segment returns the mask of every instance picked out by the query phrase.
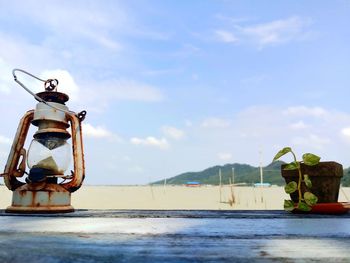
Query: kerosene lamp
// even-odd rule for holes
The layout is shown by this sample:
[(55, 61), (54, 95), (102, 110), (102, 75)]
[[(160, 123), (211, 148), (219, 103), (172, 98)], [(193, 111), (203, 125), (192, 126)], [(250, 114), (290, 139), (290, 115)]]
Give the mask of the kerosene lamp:
[[(86, 111), (78, 113), (69, 110), (65, 103), (69, 100), (68, 95), (57, 91), (58, 80), (54, 79), (43, 80), (23, 70), (18, 69), (14, 69), (13, 74), (15, 81), (39, 101), (34, 110), (27, 111), (21, 119), (12, 145), (3, 176), (6, 186), (13, 192), (12, 203), (6, 210), (6, 212), (13, 213), (56, 213), (71, 212), (75, 210), (71, 205), (71, 193), (77, 190), (81, 187), (85, 174), (81, 122), (85, 119)], [(28, 89), (24, 84), (19, 81), (16, 75), (16, 71), (24, 73), (39, 80), (44, 82), (45, 91), (35, 94)], [(31, 124), (38, 128), (34, 135), (29, 147), (28, 152), (24, 147), (29, 128)], [(70, 166), (71, 153), (73, 158), (74, 171), (69, 175), (64, 174)], [(24, 181), (17, 180), (18, 177), (22, 177), (27, 175)], [(26, 172), (26, 160), (30, 170)], [(66, 141), (71, 138), (72, 146)], [(71, 133), (66, 130), (70, 127)]]

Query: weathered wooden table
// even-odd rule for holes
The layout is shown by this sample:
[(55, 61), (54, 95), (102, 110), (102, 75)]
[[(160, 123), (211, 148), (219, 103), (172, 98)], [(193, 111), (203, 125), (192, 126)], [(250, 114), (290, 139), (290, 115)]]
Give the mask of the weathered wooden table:
[(350, 215), (334, 216), (308, 215), (295, 215), (280, 211), (173, 211), (81, 210), (71, 214), (49, 215), (9, 215), (0, 210), (0, 262), (167, 262), (327, 262), (350, 262)]

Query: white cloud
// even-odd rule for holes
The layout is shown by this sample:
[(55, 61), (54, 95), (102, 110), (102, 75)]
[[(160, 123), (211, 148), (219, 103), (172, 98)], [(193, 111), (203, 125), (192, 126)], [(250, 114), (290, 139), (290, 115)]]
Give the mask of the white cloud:
[(136, 165), (132, 166), (127, 169), (130, 173), (138, 173), (136, 174), (144, 173), (145, 169), (143, 167)]
[(0, 144), (12, 145), (10, 144), (12, 144), (12, 140), (10, 138), (0, 135)]
[(300, 121), (295, 122), (289, 125), (290, 128), (294, 130), (301, 130), (305, 129), (309, 127), (309, 125), (305, 124), (305, 122), (300, 120)]
[[(120, 30), (127, 25), (127, 16), (121, 5), (116, 3), (112, 4), (105, 3), (101, 5), (91, 2), (87, 4), (79, 1), (62, 3), (58, 1), (54, 1), (47, 4), (41, 4), (39, 6), (31, 1), (22, 2), (19, 4), (14, 1), (14, 3), (10, 3), (5, 7), (11, 12), (16, 11), (16, 15), (26, 20), (45, 26), (46, 30), (51, 37), (51, 41), (58, 40), (61, 42), (68, 40), (81, 39), (87, 41), (94, 42), (104, 48), (119, 49), (121, 44), (111, 37), (113, 31)], [(51, 14), (54, 9), (55, 15), (44, 16), (43, 14)]]
[(8, 157), (9, 153), (4, 151), (0, 151), (0, 160), (2, 159), (2, 161), (0, 161), (0, 163), (1, 167), (2, 167), (6, 164), (4, 163), (6, 159), (4, 159)]
[(341, 130), (341, 134), (345, 136), (350, 138), (350, 127), (345, 127), (347, 128), (344, 128)]
[(253, 17), (229, 17), (225, 15), (219, 13), (215, 15), (215, 19), (216, 18), (223, 21), (228, 22), (231, 24), (236, 25), (237, 23), (248, 22), (253, 20)]
[(222, 147), (229, 148), (235, 162), (248, 162), (244, 160), (252, 160), (247, 163), (255, 164), (259, 162), (257, 153), (259, 146), (264, 147), (264, 155), (266, 159), (271, 161), (276, 152), (282, 148), (287, 146), (291, 146), (300, 158), (302, 153), (308, 152), (312, 152), (322, 157), (323, 160), (334, 160), (344, 164), (346, 167), (350, 162), (350, 158), (347, 153), (348, 151), (346, 142), (350, 142), (350, 114), (325, 108), (301, 106), (283, 108), (277, 107), (257, 106), (249, 108), (243, 110), (232, 118), (231, 126), (225, 129), (218, 129), (207, 131), (203, 129), (199, 129), (197, 134), (190, 134), (191, 137), (201, 138), (201, 142), (206, 143), (206, 147), (221, 153)]
[(226, 43), (234, 43), (238, 41), (238, 38), (234, 36), (235, 35), (231, 32), (230, 32), (223, 30), (216, 30), (215, 33), (219, 40)]
[(82, 126), (83, 136), (84, 136), (92, 138), (110, 138), (119, 141), (121, 140), (120, 137), (112, 133), (112, 132), (105, 128), (101, 126), (96, 126), (96, 127), (88, 123), (83, 122), (83, 128)]
[(130, 142), (135, 145), (140, 145), (154, 147), (161, 149), (166, 149), (170, 146), (168, 142), (165, 138), (158, 139), (154, 137), (150, 136), (146, 138), (142, 138), (134, 137), (130, 139)]
[(85, 35), (90, 37), (91, 40), (94, 40), (103, 47), (109, 49), (111, 49), (115, 51), (121, 51), (122, 49), (122, 45), (118, 42), (109, 37), (101, 35), (95, 32), (86, 32)]
[(207, 128), (228, 128), (230, 126), (231, 122), (230, 120), (218, 118), (212, 117), (204, 120), (201, 124), (202, 127)]
[[(52, 79), (57, 79), (59, 83), (57, 87), (57, 91), (65, 93), (69, 96), (70, 100), (77, 100), (79, 96), (79, 88), (72, 76), (67, 70), (57, 69), (47, 69), (42, 71), (41, 73), (26, 69), (22, 69), (25, 71), (38, 77), (43, 80)], [(44, 83), (20, 71), (16, 71), (15, 73), (18, 80), (24, 84), (28, 89), (35, 93), (41, 92), (45, 90)], [(2, 75), (6, 76), (7, 85), (16, 87), (14, 91), (22, 89), (16, 82), (15, 84), (12, 74), (12, 70), (8, 66), (4, 72), (3, 71), (1, 65), (1, 57), (0, 59), (0, 73), (3, 73)], [(0, 78), (0, 91), (1, 89), (1, 76)], [(28, 96), (28, 94), (25, 95)]]
[[(114, 73), (119, 64), (126, 68), (130, 67), (128, 63), (132, 64), (132, 56), (129, 52), (122, 60), (119, 56), (117, 60), (122, 62), (116, 62), (116, 58), (119, 54), (119, 37), (135, 33), (130, 25), (132, 19), (120, 3), (106, 3), (102, 5), (92, 2), (82, 5), (78, 2), (61, 4), (55, 1), (49, 4), (45, 4), (39, 8), (31, 1), (19, 4), (9, 3), (0, 13), (8, 13), (15, 12), (17, 17), (21, 17), (41, 33), (35, 36), (5, 31), (0, 32), (0, 93), (9, 93), (21, 89), (13, 81), (11, 70), (18, 65), (29, 72), (44, 78), (57, 78), (60, 82), (57, 90), (67, 93), (70, 98), (69, 107), (73, 110), (85, 107), (89, 112), (102, 112), (113, 102), (121, 100), (149, 102), (156, 102), (164, 100), (164, 96), (160, 89), (152, 85), (130, 79), (118, 79)], [(28, 78), (22, 82), (33, 91), (42, 91), (42, 84)], [(55, 9), (55, 16), (43, 17), (42, 13), (49, 13)], [(29, 97), (24, 91), (19, 94)]]
[[(96, 83), (90, 84), (88, 89), (84, 90), (84, 100), (97, 105), (100, 103), (105, 103), (111, 101), (116, 101), (120, 100), (129, 101), (157, 102), (162, 101), (164, 97), (161, 91), (157, 88), (153, 86), (135, 81), (131, 80), (124, 80), (113, 80), (106, 82)], [(103, 86), (103, 90), (99, 89)]]
[(13, 70), (5, 63), (4, 58), (3, 60), (0, 56), (0, 92), (7, 93), (7, 95), (10, 91), (10, 83), (13, 80), (11, 72)]
[(256, 39), (257, 42), (262, 45), (275, 44), (282, 43), (297, 39), (303, 31), (304, 27), (309, 24), (309, 22), (296, 16), (285, 19), (277, 20), (266, 23), (245, 27), (241, 29), (243, 33)]
[(163, 98), (163, 96), (159, 89), (156, 88), (150, 85), (145, 84), (130, 80), (119, 80), (112, 84), (113, 91), (110, 91), (110, 95), (112, 95), (115, 99), (126, 100), (147, 101), (152, 102), (157, 101), (161, 101)]
[(310, 116), (319, 118), (329, 116), (329, 112), (323, 108), (321, 107), (316, 107), (298, 106), (292, 106), (294, 107), (289, 107), (285, 110), (282, 112), (286, 115), (293, 116)]
[[(276, 107), (255, 106), (246, 109), (240, 112), (237, 117), (233, 122), (237, 130), (246, 138), (283, 138), (307, 137), (309, 133), (305, 131), (318, 132), (320, 137), (329, 137), (328, 132), (338, 126), (342, 122), (346, 121), (346, 118), (343, 113), (330, 111), (319, 107), (295, 106), (289, 107), (285, 109)], [(310, 136), (315, 140), (316, 136)], [(324, 116), (328, 116), (325, 118), (320, 118)], [(300, 117), (304, 117), (301, 121)], [(323, 128), (325, 127), (330, 127), (327, 129)], [(332, 118), (327, 117), (332, 116)]]
[(331, 140), (330, 139), (326, 137), (322, 137), (318, 135), (314, 134), (308, 134), (308, 135), (301, 137), (296, 137), (292, 139), (292, 144), (294, 144), (297, 146), (302, 146), (306, 148), (308, 148), (307, 147), (321, 150), (324, 149), (325, 146), (330, 144), (331, 142)]
[(218, 155), (217, 155), (219, 159), (223, 161), (227, 161), (232, 160), (232, 156), (233, 157), (231, 153), (221, 152), (223, 153), (218, 153)]
[(178, 140), (184, 138), (185, 134), (185, 132), (184, 131), (174, 127), (168, 126), (164, 126), (163, 125), (162, 130), (165, 135), (166, 136), (171, 138), (174, 139)]
[(192, 127), (193, 125), (192, 121), (190, 120), (185, 120), (185, 125), (188, 127)]
[(269, 79), (269, 76), (265, 74), (259, 74), (246, 78), (242, 79), (241, 82), (242, 86), (247, 89), (251, 89), (255, 88), (259, 86), (264, 82)]
[[(190, 56), (197, 55), (200, 53), (201, 50), (202, 49), (192, 44), (190, 44), (184, 43), (181, 48), (177, 50), (174, 50), (174, 52), (169, 53), (170, 56), (178, 58), (186, 58)], [(183, 68), (182, 71), (184, 70)]]
[(131, 157), (127, 155), (124, 155), (122, 158), (122, 160), (126, 162), (130, 162), (131, 161)]
[(350, 127), (344, 127), (346, 128), (342, 128), (340, 131), (340, 135), (345, 139), (345, 141), (349, 143), (350, 141)]
[(179, 68), (170, 68), (168, 69), (163, 69), (151, 70), (147, 70), (141, 73), (142, 74), (148, 76), (157, 76), (166, 75), (177, 74), (183, 71), (183, 69)]
[[(5, 66), (6, 74), (5, 74), (12, 83), (13, 80), (11, 72), (13, 68), (19, 67), (30, 72), (36, 75), (45, 68), (53, 67), (57, 67), (62, 61), (61, 57), (56, 53), (60, 52), (60, 48), (55, 50), (42, 43), (31, 43), (29, 39), (24, 36), (20, 36), (15, 34), (11, 34), (8, 32), (0, 31), (0, 55), (2, 62)], [(27, 76), (23, 75), (21, 77), (22, 79)]]
[[(216, 36), (218, 41), (229, 43), (242, 42), (249, 43), (257, 44), (259, 48), (271, 45), (275, 45), (285, 43), (292, 41), (305, 39), (305, 35), (307, 35), (306, 29), (310, 24), (310, 19), (305, 19), (297, 16), (293, 16), (285, 19), (281, 19), (263, 23), (251, 25), (241, 26), (236, 23), (230, 30), (226, 30), (220, 29), (215, 31)], [(231, 27), (233, 23), (229, 23)]]

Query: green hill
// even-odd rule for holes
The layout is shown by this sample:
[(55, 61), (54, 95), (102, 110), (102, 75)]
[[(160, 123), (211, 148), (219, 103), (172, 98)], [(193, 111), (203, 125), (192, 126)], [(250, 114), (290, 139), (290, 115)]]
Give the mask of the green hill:
[[(244, 183), (251, 184), (255, 183), (260, 182), (260, 168), (256, 167), (246, 164), (241, 164), (236, 163), (232, 164), (228, 164), (221, 166), (217, 166), (211, 167), (199, 172), (187, 172), (167, 179), (167, 184), (184, 184), (189, 181), (197, 181), (203, 184), (208, 184), (219, 185), (219, 171), (221, 168), (222, 180), (222, 184), (229, 184), (229, 181), (232, 176), (232, 168), (234, 168), (234, 177), (235, 183)], [(263, 168), (264, 173), (264, 182), (274, 184), (283, 185), (283, 179), (280, 174), (280, 167), (283, 162), (275, 162)], [(159, 181), (153, 183), (155, 184), (160, 184), (164, 183), (164, 180)]]
[[(244, 183), (249, 185), (260, 182), (260, 168), (245, 164), (233, 163), (235, 164), (228, 164), (221, 166), (215, 166), (211, 167), (199, 172), (186, 172), (170, 178), (167, 178), (167, 184), (179, 185), (184, 184), (190, 181), (196, 181), (202, 184), (206, 184), (219, 185), (219, 171), (221, 168), (222, 180), (222, 184), (229, 184), (232, 177), (232, 168), (234, 168), (234, 174), (235, 184), (240, 183)], [(280, 168), (282, 163), (284, 162), (278, 161), (272, 163), (265, 167), (263, 167), (264, 183), (269, 183), (273, 185), (284, 185), (284, 180), (281, 175)], [(350, 168), (346, 168), (348, 169), (344, 169), (344, 176), (342, 179), (342, 185), (349, 187), (350, 185)], [(164, 179), (159, 181), (152, 183), (154, 184), (164, 184)]]

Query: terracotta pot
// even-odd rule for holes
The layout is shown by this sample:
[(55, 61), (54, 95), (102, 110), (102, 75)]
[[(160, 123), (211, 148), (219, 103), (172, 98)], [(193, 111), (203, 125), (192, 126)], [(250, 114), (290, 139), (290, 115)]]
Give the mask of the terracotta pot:
[[(333, 203), (338, 202), (338, 197), (341, 177), (343, 176), (343, 168), (341, 164), (334, 162), (321, 162), (317, 165), (313, 166), (308, 166), (302, 163), (301, 168), (302, 174), (308, 174), (310, 179), (312, 183), (312, 187), (308, 190), (318, 197), (318, 203)], [(292, 181), (298, 182), (298, 178), (299, 178), (297, 170), (283, 170), (286, 165), (282, 165), (281, 170), (282, 176), (285, 180), (287, 184)], [(294, 202), (299, 202), (298, 193), (297, 191), (289, 195)], [(302, 183), (301, 188), (303, 194), (306, 191), (306, 187), (304, 183)]]

